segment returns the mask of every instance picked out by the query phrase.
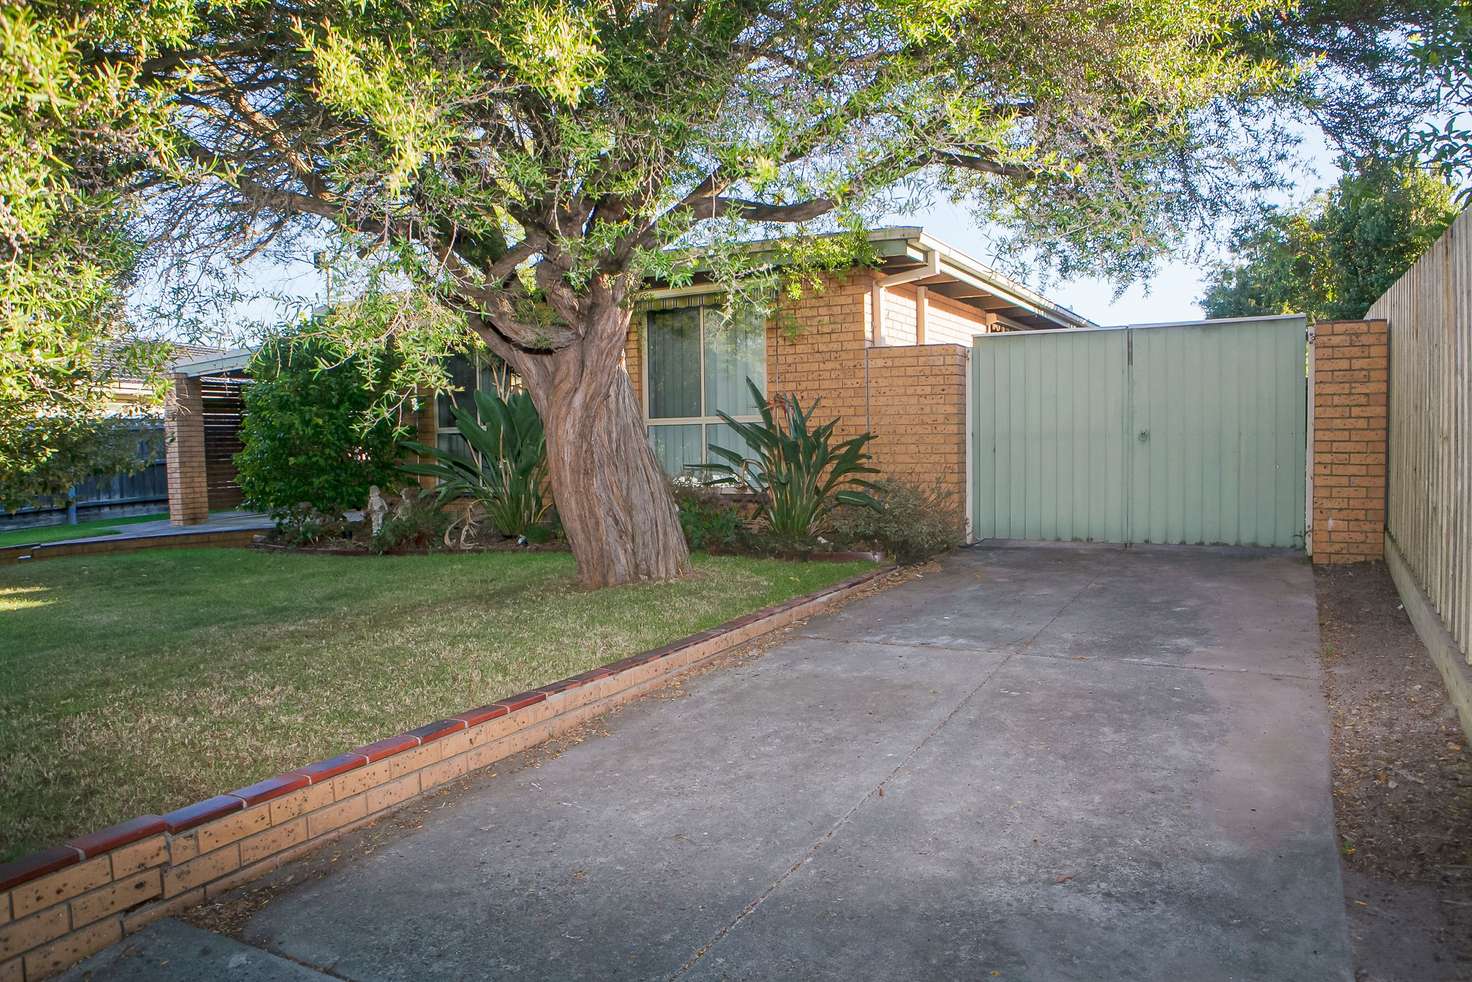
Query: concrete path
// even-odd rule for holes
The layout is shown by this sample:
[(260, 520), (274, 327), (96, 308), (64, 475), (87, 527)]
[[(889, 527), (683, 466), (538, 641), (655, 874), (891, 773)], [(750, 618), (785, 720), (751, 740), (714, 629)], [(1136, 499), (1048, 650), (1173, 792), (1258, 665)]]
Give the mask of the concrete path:
[[(281, 959), (278, 975), (210, 973), (210, 978), (299, 979), (302, 966), (355, 982), (480, 979), (723, 979), (1350, 980), (1351, 972), (1329, 789), (1326, 712), (1319, 685), (1312, 573), (1302, 559), (1209, 550), (969, 549), (936, 573), (812, 621), (764, 657), (690, 681), (685, 699), (645, 699), (610, 719), (610, 734), (472, 788), (407, 834), (282, 894), (245, 924), (241, 941)], [(166, 925), (122, 944), (155, 964), (185, 950)], [(94, 966), (93, 979), (125, 978), (115, 950)]]
[(62, 541), (73, 544), (102, 541), (115, 542), (120, 540), (161, 536), (198, 535), (228, 531), (265, 530), (272, 527), (273, 523), (269, 516), (261, 513), (235, 510), (211, 513), (205, 521), (187, 526), (173, 526), (167, 518), (118, 526), (117, 533)]

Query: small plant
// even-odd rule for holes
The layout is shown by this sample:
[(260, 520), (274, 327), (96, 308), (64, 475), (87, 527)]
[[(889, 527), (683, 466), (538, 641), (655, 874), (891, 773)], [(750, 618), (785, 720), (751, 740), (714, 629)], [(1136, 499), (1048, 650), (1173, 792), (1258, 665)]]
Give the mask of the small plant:
[(530, 397), (525, 391), (511, 393), (509, 398), (479, 390), (475, 392), (476, 414), (455, 405), (452, 410), (469, 452), (463, 454), (408, 441), (405, 447), (434, 462), (403, 465), (404, 472), (438, 478), (440, 503), (465, 495), (472, 497), (484, 509), (485, 521), (505, 537), (530, 537), (548, 515), (551, 506), (546, 492), (547, 464), (544, 428)]
[(708, 550), (714, 548), (732, 549), (738, 546), (745, 525), (740, 511), (720, 494), (699, 485), (676, 479), (672, 484), (672, 494), (678, 509), (681, 526), (691, 550)]
[(406, 548), (427, 549), (442, 540), (450, 524), (450, 517), (444, 513), (436, 494), (416, 487), (408, 487), (402, 491), (399, 503), (384, 521), (377, 535), (373, 537), (371, 545), (374, 552), (383, 553)]
[(753, 459), (713, 443), (708, 450), (726, 462), (690, 465), (714, 475), (706, 484), (740, 486), (763, 496), (762, 513), (773, 537), (782, 544), (799, 547), (810, 542), (825, 526), (832, 511), (840, 505), (880, 510), (881, 504), (867, 492), (874, 486), (861, 475), (878, 473), (864, 448), (874, 437), (871, 432), (834, 444), (833, 435), (838, 419), (813, 428), (809, 423), (820, 399), (805, 411), (794, 394), (777, 399), (782, 418), (778, 419), (759, 388), (749, 378), (746, 382), (761, 413), (761, 422), (739, 422), (723, 412), (719, 414), (756, 455)]
[(831, 520), (835, 540), (846, 545), (872, 544), (880, 546), (899, 562), (907, 564), (919, 563), (958, 547), (965, 542), (965, 521), (963, 504), (957, 491), (939, 481), (924, 485), (892, 480), (874, 482), (874, 495), (883, 507), (879, 509), (845, 507), (836, 510)]
[(290, 507), (278, 507), (269, 512), (275, 524), (276, 539), (284, 544), (294, 546), (307, 546), (315, 544), (324, 539), (341, 536), (347, 527), (341, 518), (321, 512), (310, 504), (303, 502)]

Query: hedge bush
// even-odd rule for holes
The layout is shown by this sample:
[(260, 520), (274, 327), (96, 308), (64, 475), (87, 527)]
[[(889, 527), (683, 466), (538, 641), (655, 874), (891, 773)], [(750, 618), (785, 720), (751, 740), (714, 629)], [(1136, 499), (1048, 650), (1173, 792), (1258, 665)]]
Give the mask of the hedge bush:
[(245, 414), (240, 432), (244, 449), (235, 458), (239, 483), (247, 505), (282, 516), (308, 508), (327, 517), (341, 515), (345, 510), (364, 507), (371, 485), (389, 488), (403, 482), (398, 470), (400, 442), (409, 432), (396, 416), (386, 416), (380, 409), (394, 401), (387, 387), (396, 363), (391, 350), (349, 353), (338, 341), (314, 335), (306, 328), (268, 339), (252, 360), (247, 371), (253, 382), (244, 391)]

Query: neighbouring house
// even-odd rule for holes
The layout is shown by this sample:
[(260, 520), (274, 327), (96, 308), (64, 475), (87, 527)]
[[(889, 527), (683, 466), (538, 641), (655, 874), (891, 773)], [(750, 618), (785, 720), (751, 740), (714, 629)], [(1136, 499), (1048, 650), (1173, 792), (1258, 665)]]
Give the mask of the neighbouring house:
[[(163, 455), (165, 436), (164, 407), (155, 403), (156, 391), (147, 379), (128, 374), (112, 349), (103, 352), (103, 365), (109, 372), (106, 412), (137, 433), (139, 457), (149, 462), (136, 472), (97, 476), (77, 485), (70, 497), (20, 509), (11, 515), (0, 514), (0, 529), (38, 527), (92, 519), (155, 512), (167, 505), (168, 495), (166, 465)], [(200, 345), (172, 343), (166, 367), (172, 374), (182, 365), (201, 358), (220, 355), (225, 349)]]
[[(745, 381), (749, 377), (770, 397), (793, 392), (806, 404), (821, 398), (820, 418), (840, 417), (838, 435), (877, 434), (871, 448), (883, 475), (923, 482), (939, 480), (964, 495), (966, 476), (966, 405), (968, 352), (977, 334), (1085, 328), (1098, 326), (913, 226), (870, 231), (869, 236), (879, 264), (825, 275), (823, 289), (807, 293), (765, 321), (724, 322), (721, 286), (698, 274), (693, 285), (672, 288), (653, 281), (638, 302), (626, 346), (624, 363), (644, 411), (650, 443), (671, 476), (707, 459), (708, 444), (731, 445), (734, 435), (717, 414), (723, 410), (739, 420), (757, 418)], [(235, 351), (179, 365), (170, 419), (178, 431), (169, 441), (171, 516), (178, 525), (202, 521), (211, 509), (239, 500), (226, 450), (239, 417), (229, 417), (250, 352)], [(504, 385), (493, 357), (454, 356), (446, 367), (458, 392), (424, 401), (415, 419), (418, 440), (450, 450), (461, 445), (450, 405), (472, 406), (474, 390)]]

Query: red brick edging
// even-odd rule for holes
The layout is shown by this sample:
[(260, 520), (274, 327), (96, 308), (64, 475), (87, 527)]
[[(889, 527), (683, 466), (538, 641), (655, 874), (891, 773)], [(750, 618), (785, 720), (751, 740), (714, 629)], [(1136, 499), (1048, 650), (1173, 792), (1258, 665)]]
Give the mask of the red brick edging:
[(751, 639), (818, 612), (887, 573), (886, 567), (735, 619), (667, 645), (418, 728), (170, 812), (139, 817), (0, 866), (0, 982), (34, 982), (55, 973), (157, 919), (212, 899), (449, 781), (528, 748), (663, 683), (674, 676)]

